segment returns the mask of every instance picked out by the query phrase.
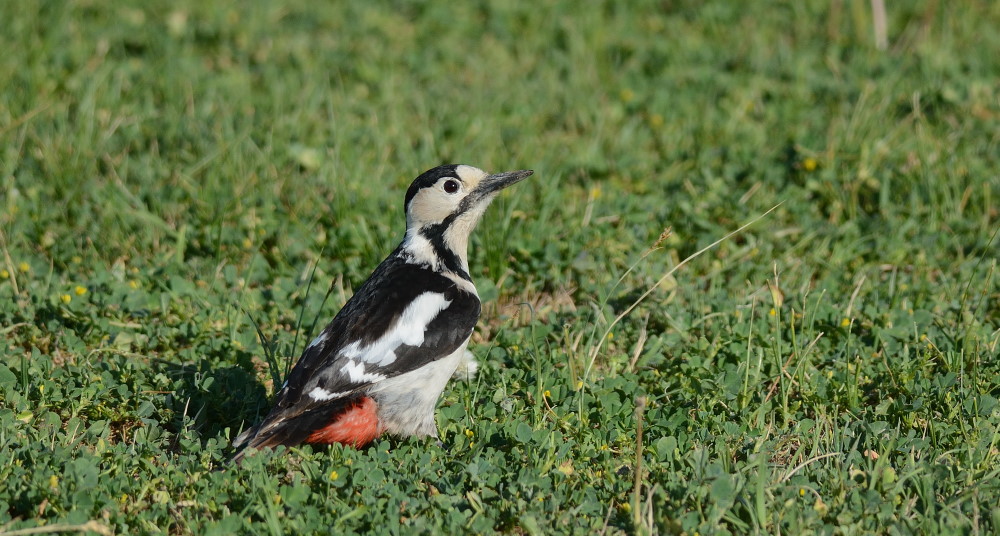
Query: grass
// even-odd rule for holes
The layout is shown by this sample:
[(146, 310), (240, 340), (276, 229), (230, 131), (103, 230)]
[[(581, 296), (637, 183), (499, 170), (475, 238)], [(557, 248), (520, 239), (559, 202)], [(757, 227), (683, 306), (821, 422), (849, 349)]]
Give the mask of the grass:
[[(489, 2), (247, 2), (240, 9), (216, 2), (85, 2), (6, 2), (0, 10), (0, 244), (0, 535), (86, 530), (95, 533), (595, 533), (986, 534), (1000, 531), (1000, 288), (996, 271), (1000, 156), (999, 9), (993, 2), (888, 4), (886, 50), (875, 47), (869, 2), (706, 3), (686, 2), (523, 3)], [(240, 469), (225, 468), (231, 437), (261, 417), (282, 370), (401, 237), (404, 187), (421, 171), (443, 162), (464, 162), (492, 170), (533, 168), (537, 174), (495, 203), (472, 241), (471, 272), (487, 302), (472, 348), (484, 364), (476, 380), (449, 386), (437, 411), (442, 442), (383, 438), (366, 450), (294, 448), (250, 457)], [(774, 212), (671, 273), (682, 260), (780, 203)]]

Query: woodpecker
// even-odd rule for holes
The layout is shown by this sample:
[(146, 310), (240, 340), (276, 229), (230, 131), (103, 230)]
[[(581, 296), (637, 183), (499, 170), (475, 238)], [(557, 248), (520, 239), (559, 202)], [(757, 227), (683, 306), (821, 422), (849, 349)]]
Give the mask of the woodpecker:
[(492, 174), (468, 165), (443, 165), (424, 172), (412, 182), (405, 195), (406, 233), (400, 245), (381, 263), (319, 335), (306, 348), (277, 394), (274, 406), (261, 423), (238, 436), (232, 444), (240, 449), (233, 459), (237, 463), (249, 449), (286, 445), (339, 443), (361, 448), (385, 432), (399, 436), (438, 437), (434, 414), (438, 397), (463, 360), (472, 358), (466, 348), (481, 311), (480, 299), (469, 273), (467, 250), (469, 237), (492, 200), (503, 189), (531, 176), (532, 169)]

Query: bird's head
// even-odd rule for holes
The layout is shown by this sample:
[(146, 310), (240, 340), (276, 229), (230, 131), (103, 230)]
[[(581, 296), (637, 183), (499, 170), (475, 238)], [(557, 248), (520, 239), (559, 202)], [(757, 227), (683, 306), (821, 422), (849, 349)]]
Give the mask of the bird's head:
[(415, 179), (408, 189), (405, 200), (407, 227), (406, 243), (414, 252), (432, 244), (436, 249), (445, 248), (459, 257), (463, 269), (467, 270), (466, 257), (468, 238), (488, 206), (499, 191), (524, 179), (532, 174), (533, 170), (526, 170), (489, 174), (480, 169), (466, 165), (442, 165), (425, 172)]

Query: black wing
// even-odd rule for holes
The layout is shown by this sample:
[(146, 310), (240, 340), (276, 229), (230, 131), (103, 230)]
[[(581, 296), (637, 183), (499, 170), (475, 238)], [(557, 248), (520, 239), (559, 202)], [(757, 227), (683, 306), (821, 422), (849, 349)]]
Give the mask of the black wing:
[[(373, 383), (409, 372), (452, 353), (471, 335), (480, 314), (480, 301), (476, 295), (459, 286), (456, 281), (422, 265), (406, 263), (398, 251), (382, 263), (310, 346), (304, 352), (289, 374), (288, 380), (278, 394), (273, 409), (258, 427), (233, 443), (248, 443), (253, 447), (299, 443), (312, 431), (327, 424), (330, 414)], [(393, 344), (384, 337), (399, 326), (408, 305), (427, 293), (423, 300), (432, 306), (419, 321), (426, 321), (419, 344)], [(388, 347), (395, 358), (377, 362), (376, 357)], [(284, 428), (294, 429), (299, 431), (282, 438)], [(293, 427), (283, 426), (291, 421), (300, 421)], [(413, 323), (414, 314), (402, 320)]]

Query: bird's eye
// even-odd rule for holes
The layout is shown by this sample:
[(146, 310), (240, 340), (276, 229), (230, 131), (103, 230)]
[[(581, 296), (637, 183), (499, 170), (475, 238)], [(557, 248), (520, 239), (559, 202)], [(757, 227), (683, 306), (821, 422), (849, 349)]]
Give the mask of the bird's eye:
[(456, 193), (459, 189), (459, 185), (457, 181), (453, 180), (447, 180), (443, 186), (446, 193), (452, 194)]

